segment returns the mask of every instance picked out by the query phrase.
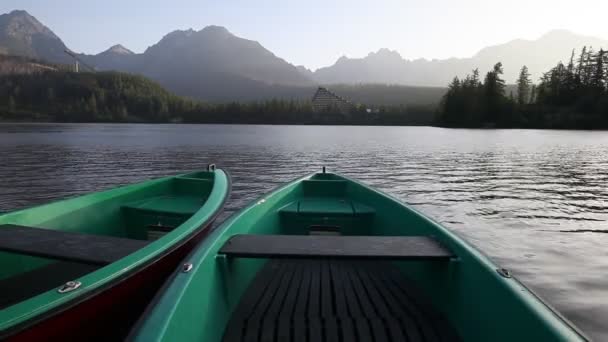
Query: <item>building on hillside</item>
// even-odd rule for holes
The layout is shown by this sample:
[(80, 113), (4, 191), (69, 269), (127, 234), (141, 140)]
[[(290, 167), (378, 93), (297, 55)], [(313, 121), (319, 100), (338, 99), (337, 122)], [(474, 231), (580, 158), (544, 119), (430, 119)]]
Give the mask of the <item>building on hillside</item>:
[(323, 87), (319, 87), (312, 99), (312, 108), (314, 113), (322, 113), (341, 114), (347, 116), (349, 116), (354, 106), (354, 105), (345, 99), (333, 93), (327, 89)]

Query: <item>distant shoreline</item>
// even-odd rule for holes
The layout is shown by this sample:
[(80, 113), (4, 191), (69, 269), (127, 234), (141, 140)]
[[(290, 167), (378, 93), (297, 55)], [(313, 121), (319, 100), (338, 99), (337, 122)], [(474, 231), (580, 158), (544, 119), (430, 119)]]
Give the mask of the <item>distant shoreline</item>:
[(241, 123), (235, 122), (231, 123), (221, 122), (149, 122), (134, 121), (132, 122), (124, 121), (97, 121), (93, 122), (89, 121), (14, 121), (6, 121), (0, 120), (0, 125), (21, 124), (76, 124), (99, 125), (191, 125), (217, 125), (228, 126), (232, 125), (237, 126), (325, 126), (363, 127), (423, 127), (438, 128), (454, 130), (470, 130), (481, 131), (504, 130), (546, 130), (569, 131), (608, 131), (608, 128), (573, 128), (551, 127), (448, 127), (436, 125), (426, 125), (422, 124), (418, 125), (402, 125), (372, 124), (346, 124), (342, 123), (338, 124), (306, 123)]

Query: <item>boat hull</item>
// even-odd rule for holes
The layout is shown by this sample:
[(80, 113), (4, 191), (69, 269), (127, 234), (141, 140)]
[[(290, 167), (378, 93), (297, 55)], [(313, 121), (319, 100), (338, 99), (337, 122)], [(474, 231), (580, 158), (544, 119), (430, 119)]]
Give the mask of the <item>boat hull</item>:
[[(205, 238), (228, 198), (231, 184), (228, 174), (221, 170), (204, 171), (163, 178), (56, 202), (4, 215), (0, 222), (0, 229), (22, 231), (31, 237), (30, 249), (22, 248), (18, 241), (4, 248), (14, 248), (11, 253), (3, 251), (0, 259), (7, 268), (3, 275), (6, 288), (4, 307), (0, 311), (0, 340), (22, 341), (41, 340), (121, 340), (169, 275), (179, 268), (184, 257)], [(58, 291), (60, 284), (75, 280), (80, 286), (68, 292)], [(40, 286), (30, 286), (32, 279), (47, 280)], [(76, 240), (66, 244), (73, 247), (65, 248), (61, 238)], [(53, 243), (42, 244), (38, 241), (53, 241), (59, 239), (56, 247)], [(107, 257), (112, 258), (98, 264), (92, 263)], [(81, 271), (79, 264), (94, 269)], [(114, 252), (127, 248), (123, 256)], [(74, 272), (66, 267), (76, 267)]]
[(204, 239), (213, 223), (211, 222), (203, 227), (190, 239), (161, 258), (101, 291), (68, 308), (44, 318), (40, 321), (26, 327), (8, 338), (8, 341), (41, 341), (45, 340), (82, 341), (115, 341), (124, 339), (130, 328), (142, 313), (148, 302), (152, 299), (167, 277), (178, 268), (180, 263), (198, 243)]

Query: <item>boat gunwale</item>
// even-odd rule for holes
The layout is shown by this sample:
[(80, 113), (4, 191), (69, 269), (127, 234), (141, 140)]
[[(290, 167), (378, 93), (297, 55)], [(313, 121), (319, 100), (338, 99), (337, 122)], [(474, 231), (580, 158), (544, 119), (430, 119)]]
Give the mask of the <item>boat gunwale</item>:
[[(140, 272), (152, 266), (166, 256), (177, 250), (189, 242), (197, 235), (215, 221), (222, 211), (231, 194), (232, 183), (230, 174), (226, 170), (218, 168), (211, 172), (221, 171), (226, 181), (226, 190), (222, 199), (217, 204), (217, 208), (206, 217), (202, 222), (182, 236), (173, 237), (179, 242), (169, 244), (169, 241), (161, 245), (170, 246), (166, 248), (155, 247), (144, 256), (136, 259), (141, 262), (132, 267), (124, 267), (119, 270), (113, 271), (111, 276), (97, 279), (97, 281), (87, 285), (86, 292), (76, 291), (71, 293), (69, 297), (64, 295), (56, 300), (47, 302), (48, 309), (44, 306), (36, 305), (37, 310), (43, 312), (32, 315), (32, 311), (15, 319), (22, 319), (14, 324), (11, 319), (0, 323), (4, 324), (7, 328), (0, 328), (0, 340), (13, 336), (43, 321), (68, 310), (126, 281)], [(84, 197), (101, 193), (105, 193), (141, 187), (158, 184), (197, 171), (191, 171), (186, 173), (146, 180), (142, 182), (120, 186), (96, 192), (88, 193), (37, 206), (28, 207), (14, 212), (4, 213), (10, 214), (23, 212), (41, 207), (74, 200)], [(118, 263), (125, 263), (125, 259), (133, 259), (135, 254), (139, 253), (146, 249), (152, 249), (153, 244), (159, 239), (129, 255), (79, 278), (83, 280), (108, 267), (114, 266)], [(213, 185), (205, 202), (199, 209), (179, 226), (186, 224), (203, 210), (209, 203), (209, 199), (216, 185), (215, 178)], [(49, 290), (15, 305), (20, 305), (32, 299), (55, 292), (55, 288)]]

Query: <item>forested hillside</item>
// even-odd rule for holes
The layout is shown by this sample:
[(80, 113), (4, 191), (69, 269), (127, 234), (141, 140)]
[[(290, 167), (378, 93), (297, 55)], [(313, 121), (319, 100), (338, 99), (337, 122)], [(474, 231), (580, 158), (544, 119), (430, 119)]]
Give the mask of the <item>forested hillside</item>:
[(276, 99), (254, 102), (232, 102), (220, 104), (207, 103), (177, 96), (163, 89), (160, 85), (141, 76), (114, 72), (90, 73), (79, 73), (60, 71), (42, 71), (33, 73), (14, 73), (0, 77), (0, 94), (7, 94), (0, 97), (0, 120), (25, 121), (114, 122), (182, 122), (205, 123), (253, 123), (276, 124), (368, 124), (372, 125), (387, 124), (391, 125), (424, 124), (433, 124), (435, 110), (433, 106), (391, 106), (375, 105), (371, 113), (367, 111), (368, 107), (360, 104), (355, 104), (351, 113), (347, 115), (336, 115), (336, 113), (313, 113), (310, 100), (292, 100)]
[(43, 61), (25, 57), (0, 55), (0, 76), (10, 74), (25, 74), (38, 73), (48, 71), (68, 71), (70, 67), (66, 65), (52, 64)]
[(6, 75), (0, 78), (0, 93), (8, 95), (0, 97), (1, 118), (14, 120), (45, 119), (63, 121), (166, 121), (170, 119), (170, 113), (177, 113), (190, 110), (194, 107), (195, 103), (170, 94), (157, 84), (139, 76), (117, 73), (79, 73), (51, 71), (33, 74), (18, 74)]
[(487, 73), (483, 82), (477, 69), (463, 79), (454, 78), (441, 104), (440, 124), (451, 127), (523, 127), (546, 128), (608, 128), (608, 52), (603, 50), (595, 51), (591, 48), (583, 47), (578, 55), (573, 51), (566, 64), (559, 62), (555, 67), (543, 74), (538, 85), (533, 84), (527, 66), (521, 68), (516, 91), (507, 93), (503, 78), (503, 68), (501, 63), (497, 63), (492, 70)]
[(341, 84), (331, 84), (326, 86), (337, 94), (354, 102), (375, 106), (386, 105), (390, 106), (409, 105), (419, 106), (421, 105), (425, 106), (429, 105), (434, 106), (438, 105), (442, 97), (447, 91), (447, 87), (431, 87), (411, 86), (397, 85), (375, 84), (359, 84), (355, 85)]

